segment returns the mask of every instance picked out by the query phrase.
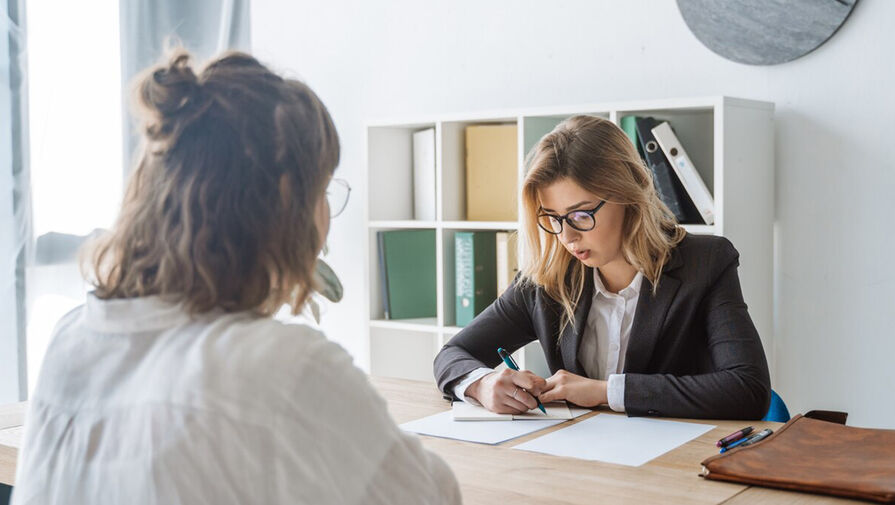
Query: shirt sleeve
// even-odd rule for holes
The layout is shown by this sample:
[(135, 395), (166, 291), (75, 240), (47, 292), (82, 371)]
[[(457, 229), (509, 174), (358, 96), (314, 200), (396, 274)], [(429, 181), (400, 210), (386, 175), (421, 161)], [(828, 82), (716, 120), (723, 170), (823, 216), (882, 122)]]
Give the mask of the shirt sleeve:
[(624, 397), (625, 399), (625, 374), (610, 374), (608, 378), (607, 393), (609, 406), (613, 411), (620, 412), (625, 412)]
[[(304, 410), (314, 411), (310, 422), (316, 422), (314, 430), (296, 445), (296, 465), (308, 465), (310, 461), (317, 467), (318, 478), (332, 483), (336, 490), (331, 490), (332, 495), (319, 500), (305, 495), (308, 503), (334, 503), (382, 505), (413, 503), (432, 505), (460, 505), (461, 499), (458, 484), (450, 468), (440, 456), (424, 448), (417, 436), (403, 431), (396, 424), (388, 412), (386, 403), (364, 374), (352, 364), (350, 356), (337, 344), (327, 343), (309, 359), (306, 389), (312, 398), (308, 404), (317, 409), (296, 409), (294, 416), (301, 416)], [(312, 445), (316, 450), (309, 454)]]
[(437, 505), (461, 505), (462, 499), (457, 480), (449, 467), (441, 457), (423, 448), (418, 437), (404, 433), (393, 445), (385, 457), (384, 464), (380, 465), (376, 474), (369, 482), (364, 503), (379, 505), (390, 505), (398, 503), (415, 503)]
[(465, 390), (472, 384), (486, 375), (487, 375), (495, 371), (489, 368), (481, 367), (470, 372), (461, 378), (459, 382), (454, 386), (453, 393), (459, 400), (477, 405), (480, 404), (473, 398), (469, 398), (465, 397)]

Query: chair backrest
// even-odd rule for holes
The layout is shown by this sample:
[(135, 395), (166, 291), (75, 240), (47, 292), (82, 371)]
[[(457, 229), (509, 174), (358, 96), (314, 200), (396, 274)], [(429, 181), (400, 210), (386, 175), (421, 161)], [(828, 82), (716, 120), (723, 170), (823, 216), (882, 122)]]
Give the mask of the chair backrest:
[(771, 392), (771, 402), (767, 413), (762, 421), (784, 422), (784, 423), (790, 420), (790, 414), (783, 400), (773, 389)]

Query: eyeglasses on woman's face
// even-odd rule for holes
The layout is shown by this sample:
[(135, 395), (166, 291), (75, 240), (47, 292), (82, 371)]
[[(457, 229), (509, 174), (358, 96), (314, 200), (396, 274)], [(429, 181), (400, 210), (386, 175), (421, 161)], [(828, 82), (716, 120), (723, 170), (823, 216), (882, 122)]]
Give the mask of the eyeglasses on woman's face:
[(333, 218), (341, 214), (347, 205), (351, 190), (348, 182), (343, 179), (337, 178), (332, 178), (326, 190), (326, 196), (330, 211), (330, 217)]
[(549, 234), (561, 234), (564, 220), (573, 229), (584, 232), (592, 230), (596, 226), (596, 221), (594, 216), (606, 202), (602, 200), (597, 206), (589, 210), (578, 210), (572, 211), (564, 215), (556, 215), (542, 212), (538, 216), (537, 220), (539, 227)]

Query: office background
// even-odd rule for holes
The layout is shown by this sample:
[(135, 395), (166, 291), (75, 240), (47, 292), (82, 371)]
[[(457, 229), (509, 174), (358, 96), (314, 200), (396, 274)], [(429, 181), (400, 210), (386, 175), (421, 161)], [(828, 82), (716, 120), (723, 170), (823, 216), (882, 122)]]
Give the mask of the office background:
[[(776, 156), (775, 292), (775, 330), (768, 353), (774, 386), (794, 412), (823, 408), (850, 411), (849, 425), (895, 428), (895, 369), (890, 363), (895, 351), (894, 275), (887, 259), (895, 244), (889, 220), (895, 211), (895, 147), (887, 135), (895, 105), (895, 68), (887, 64), (895, 39), (888, 22), (895, 17), (895, 3), (879, 0), (861, 0), (838, 33), (814, 52), (792, 62), (775, 66), (750, 66), (729, 62), (707, 49), (690, 33), (673, 0), (540, 2), (528, 1), (382, 2), (342, 1), (311, 3), (253, 0), (251, 7), (252, 49), (260, 59), (309, 82), (330, 108), (342, 137), (343, 151), (339, 174), (358, 187), (364, 177), (364, 127), (367, 120), (607, 101), (714, 95), (720, 94), (775, 102)], [(366, 327), (362, 316), (365, 297), (363, 249), (365, 190), (354, 191), (346, 213), (333, 222), (327, 259), (341, 276), (346, 292), (343, 303), (327, 307), (322, 324), (329, 336), (347, 348), (362, 367), (367, 366)]]

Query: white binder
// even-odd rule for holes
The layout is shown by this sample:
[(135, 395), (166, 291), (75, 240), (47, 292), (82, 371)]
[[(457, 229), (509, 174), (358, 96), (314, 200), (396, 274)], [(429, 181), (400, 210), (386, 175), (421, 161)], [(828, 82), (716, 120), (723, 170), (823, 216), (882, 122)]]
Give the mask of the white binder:
[(668, 122), (663, 122), (651, 130), (657, 141), (691, 199), (700, 213), (706, 224), (710, 225), (714, 223), (714, 203), (712, 195), (687, 154)]
[(413, 133), (413, 160), (414, 220), (432, 221), (436, 220), (435, 157), (435, 128), (430, 128)]

